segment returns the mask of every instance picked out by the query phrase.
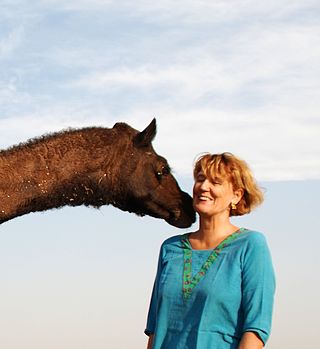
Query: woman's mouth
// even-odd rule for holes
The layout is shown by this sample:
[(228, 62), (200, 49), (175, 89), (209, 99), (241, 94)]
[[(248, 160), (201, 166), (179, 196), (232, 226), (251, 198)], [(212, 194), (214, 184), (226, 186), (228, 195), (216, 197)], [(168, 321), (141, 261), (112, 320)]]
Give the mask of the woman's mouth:
[(202, 195), (198, 196), (198, 199), (201, 201), (210, 201), (214, 200), (210, 197), (205, 195)]

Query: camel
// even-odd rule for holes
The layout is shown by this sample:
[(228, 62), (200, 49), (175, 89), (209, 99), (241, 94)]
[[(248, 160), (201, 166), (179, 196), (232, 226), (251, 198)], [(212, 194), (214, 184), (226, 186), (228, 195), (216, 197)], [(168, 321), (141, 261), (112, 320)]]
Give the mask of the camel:
[(140, 216), (147, 215), (164, 220), (175, 227), (184, 228), (189, 227), (195, 220), (195, 215), (192, 204), (192, 198), (186, 193), (182, 191), (172, 174), (165, 158), (157, 154), (153, 149), (152, 142), (156, 134), (156, 120), (154, 119), (141, 133), (125, 123), (116, 123), (112, 128), (94, 127), (75, 129), (70, 129), (36, 138), (0, 151), (0, 224), (17, 217), (33, 212), (43, 211), (64, 206), (76, 206), (83, 205), (97, 208), (110, 204), (124, 211), (132, 212)]

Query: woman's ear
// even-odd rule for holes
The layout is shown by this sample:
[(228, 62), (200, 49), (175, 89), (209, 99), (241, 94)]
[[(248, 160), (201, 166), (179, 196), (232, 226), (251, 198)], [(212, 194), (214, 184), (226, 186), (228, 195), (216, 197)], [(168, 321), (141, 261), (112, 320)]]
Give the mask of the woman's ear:
[(237, 205), (243, 196), (244, 192), (245, 191), (241, 188), (240, 188), (234, 191), (234, 199), (233, 203), (236, 205)]

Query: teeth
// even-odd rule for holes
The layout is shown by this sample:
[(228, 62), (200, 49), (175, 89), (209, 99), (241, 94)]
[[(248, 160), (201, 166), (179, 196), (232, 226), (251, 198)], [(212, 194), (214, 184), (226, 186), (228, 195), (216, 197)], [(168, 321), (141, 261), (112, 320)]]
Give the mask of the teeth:
[(204, 196), (200, 196), (199, 199), (202, 200), (208, 201), (211, 200), (209, 197)]

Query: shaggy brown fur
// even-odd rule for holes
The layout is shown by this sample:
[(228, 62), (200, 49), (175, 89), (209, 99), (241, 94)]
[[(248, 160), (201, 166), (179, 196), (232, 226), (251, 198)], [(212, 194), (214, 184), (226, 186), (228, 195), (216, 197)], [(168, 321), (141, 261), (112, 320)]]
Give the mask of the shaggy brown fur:
[(178, 227), (189, 227), (195, 220), (191, 197), (180, 189), (170, 170), (166, 160), (155, 153), (151, 144), (156, 132), (156, 123), (155, 118), (144, 131), (139, 132), (125, 123), (116, 123), (112, 129), (95, 127), (71, 130), (44, 136), (10, 148), (0, 152), (0, 223), (31, 212), (42, 211), (67, 205), (72, 206), (84, 205), (98, 207), (103, 205), (110, 204), (122, 210), (164, 219), (169, 223)]

